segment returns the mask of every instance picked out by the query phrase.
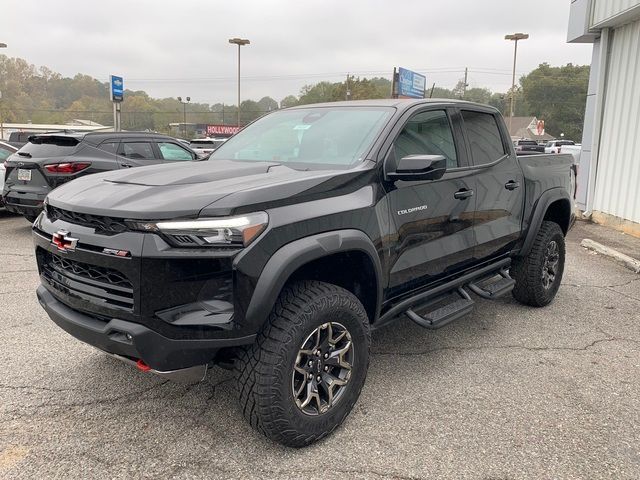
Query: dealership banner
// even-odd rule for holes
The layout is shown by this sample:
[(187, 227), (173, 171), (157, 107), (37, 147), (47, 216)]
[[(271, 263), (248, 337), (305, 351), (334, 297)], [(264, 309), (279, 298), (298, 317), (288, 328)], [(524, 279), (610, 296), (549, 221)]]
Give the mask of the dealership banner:
[(237, 126), (221, 125), (207, 125), (206, 128), (207, 135), (221, 135), (230, 136), (236, 134), (241, 128)]
[(397, 93), (400, 98), (424, 98), (426, 83), (426, 77), (415, 72), (400, 67), (398, 73), (398, 88)]

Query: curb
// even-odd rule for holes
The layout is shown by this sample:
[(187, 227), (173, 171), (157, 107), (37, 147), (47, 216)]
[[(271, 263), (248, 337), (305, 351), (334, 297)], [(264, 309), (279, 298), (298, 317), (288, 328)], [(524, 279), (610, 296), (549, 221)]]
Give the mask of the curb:
[(628, 269), (636, 273), (640, 273), (640, 260), (628, 256), (616, 250), (589, 239), (583, 239), (580, 244), (583, 247), (587, 249), (611, 258)]

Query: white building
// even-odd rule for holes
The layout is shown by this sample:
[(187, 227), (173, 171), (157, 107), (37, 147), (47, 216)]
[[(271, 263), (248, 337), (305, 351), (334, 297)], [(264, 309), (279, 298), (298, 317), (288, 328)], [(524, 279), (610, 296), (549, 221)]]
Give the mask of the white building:
[(578, 178), (578, 205), (597, 222), (612, 225), (640, 236), (640, 0), (572, 0), (568, 34), (568, 41), (574, 43), (593, 43), (592, 66), (588, 92), (582, 150)]

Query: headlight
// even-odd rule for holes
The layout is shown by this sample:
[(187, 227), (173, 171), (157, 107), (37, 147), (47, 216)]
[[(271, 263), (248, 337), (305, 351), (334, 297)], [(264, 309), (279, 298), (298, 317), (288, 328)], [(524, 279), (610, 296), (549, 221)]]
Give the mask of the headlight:
[(129, 222), (129, 226), (137, 230), (161, 233), (175, 246), (192, 247), (204, 247), (208, 246), (217, 247), (246, 247), (263, 232), (268, 223), (268, 216), (266, 212), (258, 212), (240, 216), (216, 218), (206, 218), (190, 220), (163, 221), (154, 223), (150, 222)]

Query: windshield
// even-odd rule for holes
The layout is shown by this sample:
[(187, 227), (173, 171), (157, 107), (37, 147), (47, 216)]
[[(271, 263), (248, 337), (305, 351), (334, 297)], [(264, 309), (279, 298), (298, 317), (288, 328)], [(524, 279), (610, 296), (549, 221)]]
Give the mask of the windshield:
[(362, 160), (381, 129), (391, 116), (394, 109), (389, 108), (349, 107), (328, 107), (285, 110), (270, 114), (250, 125), (228, 140), (211, 155), (210, 160), (217, 159), (278, 162), (307, 169), (345, 168)]
[(35, 136), (30, 138), (29, 142), (22, 147), (18, 152), (24, 156), (35, 158), (58, 157), (63, 157), (72, 153), (79, 142), (79, 139), (73, 137), (51, 136), (43, 136), (41, 137)]

